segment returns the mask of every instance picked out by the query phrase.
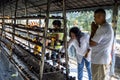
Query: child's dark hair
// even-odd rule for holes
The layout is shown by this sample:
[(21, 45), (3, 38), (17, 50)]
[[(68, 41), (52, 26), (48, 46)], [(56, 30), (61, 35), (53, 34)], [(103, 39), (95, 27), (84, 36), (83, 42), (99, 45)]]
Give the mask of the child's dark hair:
[(74, 27), (72, 28), (71, 28), (69, 32), (69, 36), (71, 37), (71, 33), (74, 33), (76, 37), (79, 44), (79, 48), (81, 45), (80, 39), (82, 36), (82, 34), (78, 27)]
[(102, 13), (106, 15), (106, 13), (104, 9), (100, 8), (94, 11), (96, 12), (94, 12), (95, 14), (98, 13)]
[(58, 25), (56, 26), (61, 27), (61, 21), (59, 20), (54, 20), (52, 24), (54, 25)]
[(37, 36), (35, 38), (37, 42), (39, 40), (39, 36)]

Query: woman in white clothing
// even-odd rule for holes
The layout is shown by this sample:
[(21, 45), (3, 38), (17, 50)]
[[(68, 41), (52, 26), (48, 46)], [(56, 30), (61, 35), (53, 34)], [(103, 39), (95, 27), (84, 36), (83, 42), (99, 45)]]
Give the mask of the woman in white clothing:
[(91, 52), (90, 54), (91, 50), (90, 52), (89, 41), (89, 35), (81, 32), (79, 29), (80, 28), (74, 27), (72, 29), (71, 27), (69, 34), (71, 39), (70, 39), (68, 47), (68, 52), (72, 54), (75, 54), (77, 59), (78, 67), (78, 80), (82, 80), (83, 76), (83, 71), (84, 65), (84, 63), (88, 72), (88, 74), (89, 80), (92, 80), (91, 67), (91, 62), (90, 64), (91, 56)]

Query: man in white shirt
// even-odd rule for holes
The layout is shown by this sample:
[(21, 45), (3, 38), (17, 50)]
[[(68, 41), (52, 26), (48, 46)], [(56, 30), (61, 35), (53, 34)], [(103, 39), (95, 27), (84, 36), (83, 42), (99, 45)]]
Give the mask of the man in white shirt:
[(114, 35), (112, 27), (107, 23), (105, 17), (106, 17), (106, 13), (105, 13), (104, 9), (97, 9), (94, 13), (94, 17), (95, 23), (94, 21), (91, 25), (91, 30), (92, 30), (91, 32), (90, 45), (92, 48), (91, 62), (92, 64), (92, 77), (93, 79), (91, 80), (110, 80), (108, 79), (109, 71), (109, 67), (111, 60), (111, 54), (112, 46)]

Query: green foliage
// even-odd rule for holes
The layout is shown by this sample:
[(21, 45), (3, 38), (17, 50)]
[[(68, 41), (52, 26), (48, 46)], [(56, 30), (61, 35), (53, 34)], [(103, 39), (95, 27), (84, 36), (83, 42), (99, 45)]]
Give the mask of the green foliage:
[(117, 28), (117, 33), (119, 33), (120, 35), (120, 12), (119, 10), (118, 17)]
[(68, 24), (69, 28), (75, 26), (75, 22), (77, 24), (77, 28), (78, 27), (82, 30), (86, 31), (90, 31), (90, 28), (91, 22), (94, 20), (93, 13), (92, 11), (87, 12), (89, 11), (84, 11), (86, 12), (78, 12), (68, 13), (67, 15), (68, 19), (67, 23), (68, 21)]
[[(68, 29), (74, 26), (74, 22), (77, 21), (78, 21), (78, 25), (77, 25), (81, 30), (85, 31), (89, 31), (90, 33), (91, 22), (94, 21), (94, 12), (92, 11), (84, 11), (82, 12), (77, 12), (67, 13), (68, 22), (67, 20)], [(106, 10), (106, 18), (108, 23), (111, 23), (112, 21), (112, 10)], [(119, 12), (118, 20), (117, 29), (117, 33), (120, 33), (120, 10)]]

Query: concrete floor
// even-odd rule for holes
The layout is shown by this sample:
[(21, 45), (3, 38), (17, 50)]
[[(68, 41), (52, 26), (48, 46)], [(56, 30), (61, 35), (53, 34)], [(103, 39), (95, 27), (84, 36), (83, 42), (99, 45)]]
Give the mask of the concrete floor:
[[(7, 58), (4, 54), (4, 52), (2, 55), (1, 50), (0, 48), (0, 80), (23, 80), (23, 79), (20, 74), (19, 74), (17, 70), (14, 66), (15, 65), (11, 64)], [(74, 62), (69, 62), (70, 66), (70, 74), (69, 75), (77, 78), (75, 79), (78, 80), (77, 77), (77, 64), (73, 63)], [(116, 66), (117, 64), (116, 69), (116, 74), (120, 75), (120, 71), (119, 73), (120, 70), (119, 67), (120, 69), (120, 64), (119, 66), (120, 62), (119, 64), (120, 56), (120, 52), (118, 55), (117, 53), (117, 57)], [(86, 69), (84, 67), (84, 71), (83, 76), (84, 74), (83, 80), (88, 80), (87, 73)], [(120, 80), (120, 78), (112, 77), (111, 80)], [(53, 63), (51, 62), (50, 62), (51, 64)]]
[[(14, 67), (14, 65), (10, 63), (6, 56), (2, 54), (0, 51), (0, 80), (24, 80), (18, 72), (17, 69)], [(1, 51), (1, 50), (0, 50)]]

